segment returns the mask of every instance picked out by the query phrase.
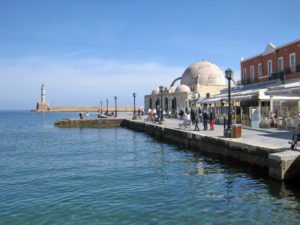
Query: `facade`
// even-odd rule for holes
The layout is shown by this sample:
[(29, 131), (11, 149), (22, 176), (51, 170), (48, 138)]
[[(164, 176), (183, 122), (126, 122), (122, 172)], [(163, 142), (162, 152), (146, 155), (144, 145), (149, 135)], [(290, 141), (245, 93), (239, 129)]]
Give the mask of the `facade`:
[(289, 80), (297, 78), (300, 78), (300, 39), (295, 41), (285, 44), (281, 46), (277, 47), (271, 43), (267, 45), (263, 53), (246, 59), (241, 59), (241, 81), (242, 85), (248, 85), (246, 84), (265, 82), (271, 80)]
[[(204, 98), (218, 94), (223, 89), (227, 86), (224, 73), (218, 66), (212, 63), (205, 61), (201, 61), (193, 64), (187, 68), (184, 72), (181, 77), (175, 79), (169, 87), (164, 87), (162, 93), (161, 93), (159, 88), (155, 88), (150, 94), (145, 96), (144, 99), (145, 112), (147, 113), (149, 110), (158, 109), (162, 106), (163, 110), (168, 114), (174, 117), (181, 111), (188, 111), (195, 106), (196, 101), (201, 98)], [(176, 88), (174, 85), (177, 80), (180, 80), (180, 84)], [(162, 105), (161, 102), (161, 97), (162, 99)]]

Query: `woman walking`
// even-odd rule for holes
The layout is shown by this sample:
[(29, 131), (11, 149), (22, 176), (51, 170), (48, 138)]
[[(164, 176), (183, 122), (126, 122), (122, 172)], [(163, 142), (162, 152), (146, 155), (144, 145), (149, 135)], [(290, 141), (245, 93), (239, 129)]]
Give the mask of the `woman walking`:
[(212, 109), (211, 110), (209, 116), (209, 118), (210, 130), (214, 130), (214, 113)]

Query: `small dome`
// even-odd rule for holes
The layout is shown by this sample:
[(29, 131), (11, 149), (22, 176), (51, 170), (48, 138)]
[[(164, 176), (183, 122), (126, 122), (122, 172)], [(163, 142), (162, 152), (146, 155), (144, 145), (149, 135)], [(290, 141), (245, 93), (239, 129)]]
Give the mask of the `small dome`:
[(190, 87), (192, 87), (196, 84), (207, 85), (226, 85), (226, 82), (224, 72), (216, 65), (212, 63), (205, 61), (201, 61), (193, 64), (186, 69), (182, 76), (181, 80), (181, 84), (184, 84)]
[(161, 93), (160, 92), (159, 88), (155, 88), (152, 92), (151, 94), (154, 95)]
[(176, 89), (177, 88), (173, 86), (168, 88), (169, 93), (174, 93)]
[(176, 87), (175, 92), (190, 92), (191, 91), (189, 87), (186, 85), (180, 85)]

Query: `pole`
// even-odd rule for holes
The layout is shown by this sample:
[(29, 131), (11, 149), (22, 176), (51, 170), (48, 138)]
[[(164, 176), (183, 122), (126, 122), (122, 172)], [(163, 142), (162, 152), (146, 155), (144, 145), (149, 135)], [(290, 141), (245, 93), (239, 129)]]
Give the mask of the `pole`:
[(101, 109), (100, 107), (101, 111), (101, 115), (102, 113), (102, 100), (100, 101)]
[(106, 107), (107, 105), (106, 115), (108, 115), (108, 99), (106, 99)]
[(161, 108), (160, 106), (161, 110), (161, 115), (160, 116), (162, 122), (163, 120), (163, 104), (162, 93), (163, 93), (161, 89)]
[(135, 98), (136, 96), (134, 94), (134, 116), (136, 114), (135, 105)]
[(117, 97), (115, 95), (114, 99), (115, 97), (115, 117), (117, 117)]
[(228, 81), (228, 108), (229, 106), (228, 113), (228, 123), (227, 130), (230, 130), (231, 128), (231, 122), (232, 124), (231, 118), (232, 120), (231, 115), (231, 83), (229, 78)]

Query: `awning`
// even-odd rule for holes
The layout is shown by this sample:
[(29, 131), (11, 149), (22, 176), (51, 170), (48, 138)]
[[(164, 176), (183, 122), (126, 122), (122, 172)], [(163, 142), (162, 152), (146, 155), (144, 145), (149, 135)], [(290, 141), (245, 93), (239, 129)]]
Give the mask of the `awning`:
[(270, 95), (274, 96), (278, 95), (280, 96), (284, 95), (291, 96), (299, 96), (300, 98), (300, 86), (295, 86), (297, 87), (288, 87), (272, 88), (268, 89), (270, 90), (265, 91), (265, 95)]
[(251, 94), (247, 95), (242, 95), (232, 96), (231, 99), (235, 101), (239, 100), (239, 101), (243, 100), (247, 100), (252, 99), (257, 95)]
[(202, 99), (197, 101), (198, 104), (209, 104), (220, 103), (220, 100), (223, 98), (210, 98), (206, 99)]

